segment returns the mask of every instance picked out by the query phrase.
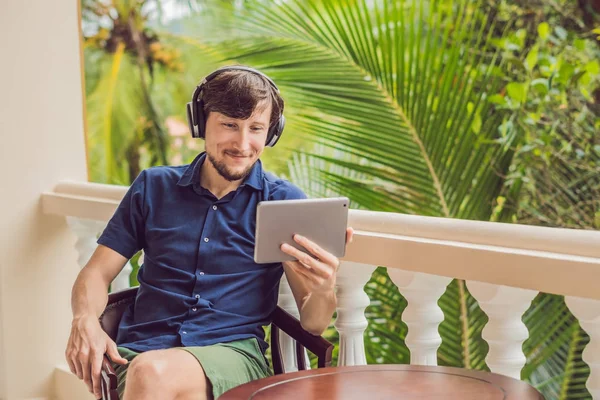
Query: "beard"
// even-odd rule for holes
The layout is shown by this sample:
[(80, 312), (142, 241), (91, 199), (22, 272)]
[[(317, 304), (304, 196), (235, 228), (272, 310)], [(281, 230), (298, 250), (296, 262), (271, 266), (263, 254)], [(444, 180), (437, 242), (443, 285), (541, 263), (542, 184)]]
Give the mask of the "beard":
[[(247, 177), (250, 173), (256, 161), (249, 166), (241, 172), (237, 172), (231, 171), (227, 165), (224, 160), (218, 161), (212, 154), (207, 151), (207, 158), (219, 174), (225, 179), (230, 182), (237, 181), (241, 180)], [(237, 155), (239, 154), (229, 151), (227, 152), (233, 155)]]

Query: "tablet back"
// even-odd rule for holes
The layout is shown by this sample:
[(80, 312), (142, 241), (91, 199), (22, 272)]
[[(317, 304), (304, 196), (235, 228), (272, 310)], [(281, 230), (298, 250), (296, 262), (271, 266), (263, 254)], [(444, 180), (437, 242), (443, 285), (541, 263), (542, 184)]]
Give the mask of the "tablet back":
[(265, 201), (260, 202), (257, 208), (254, 261), (260, 263), (281, 262), (295, 259), (279, 250), (282, 243), (287, 243), (301, 250), (307, 251), (293, 240), (293, 234), (299, 234), (313, 241), (325, 250), (337, 257), (343, 257), (345, 252), (349, 202), (347, 197), (313, 199)]

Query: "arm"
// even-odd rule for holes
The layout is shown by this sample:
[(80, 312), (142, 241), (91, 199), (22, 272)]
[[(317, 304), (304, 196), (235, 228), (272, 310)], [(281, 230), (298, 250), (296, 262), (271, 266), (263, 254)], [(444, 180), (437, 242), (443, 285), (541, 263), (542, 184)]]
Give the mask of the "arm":
[[(304, 329), (315, 335), (321, 335), (329, 325), (337, 304), (337, 299), (335, 293), (336, 275), (340, 262), (338, 258), (325, 251), (315, 243), (296, 234), (294, 240), (305, 248), (309, 252), (304, 252), (286, 244), (282, 245), (281, 250), (297, 259), (283, 263), (285, 272), (300, 313), (300, 321)], [(353, 234), (352, 228), (347, 228), (346, 241), (351, 242)]]
[(86, 265), (79, 273), (72, 290), (71, 306), (74, 320), (89, 317), (99, 318), (101, 314), (106, 306), (108, 299), (108, 289), (111, 282), (123, 268), (128, 259), (113, 250), (103, 245), (99, 245)]
[(85, 381), (89, 389), (98, 399), (101, 395), (100, 390), (100, 372), (102, 360), (104, 353), (108, 353), (113, 361), (122, 364), (128, 362), (118, 354), (116, 343), (102, 330), (98, 319), (108, 302), (108, 287), (112, 281), (124, 267), (127, 259), (120, 254), (106, 246), (99, 245), (86, 265), (80, 272), (73, 286), (71, 303), (73, 315), (71, 331), (65, 354), (67, 361), (72, 372)]
[(80, 272), (74, 284), (72, 292), (72, 303), (73, 319), (71, 331), (65, 355), (71, 371), (84, 380), (90, 390), (98, 399), (101, 395), (100, 374), (103, 356), (106, 352), (113, 362), (126, 365), (127, 361), (119, 356), (116, 343), (103, 331), (98, 319), (106, 306), (108, 299), (108, 287), (130, 258), (145, 245), (145, 210), (146, 172), (142, 171), (134, 181), (120, 203), (115, 213), (98, 239), (99, 245), (86, 265)]
[(335, 286), (335, 274), (334, 274), (331, 288), (318, 292), (310, 290), (304, 282), (303, 276), (287, 263), (284, 263), (284, 270), (289, 284), (293, 294), (300, 313), (300, 321), (303, 328), (307, 331), (314, 335), (321, 335), (329, 325), (337, 304), (337, 301), (334, 288)]

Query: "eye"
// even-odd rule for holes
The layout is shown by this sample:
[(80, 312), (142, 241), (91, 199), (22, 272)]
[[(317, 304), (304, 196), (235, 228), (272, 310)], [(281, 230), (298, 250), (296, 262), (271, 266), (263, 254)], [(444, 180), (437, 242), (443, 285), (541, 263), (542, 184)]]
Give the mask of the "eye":
[(261, 127), (253, 127), (253, 129), (252, 127), (253, 131), (258, 132), (262, 131), (264, 129)]
[(222, 123), (222, 127), (223, 126), (227, 128), (234, 128), (235, 126), (235, 124), (229, 123)]

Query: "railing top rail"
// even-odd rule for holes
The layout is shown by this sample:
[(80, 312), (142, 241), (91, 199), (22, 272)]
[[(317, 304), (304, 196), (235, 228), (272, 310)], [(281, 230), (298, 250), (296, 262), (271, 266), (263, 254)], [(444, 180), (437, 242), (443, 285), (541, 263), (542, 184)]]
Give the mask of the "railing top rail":
[[(554, 228), (441, 218), (357, 210), (350, 210), (350, 224), (356, 231), (355, 241), (348, 248), (345, 260), (373, 265), (383, 265), (389, 267), (536, 290), (553, 293), (600, 299), (597, 283), (600, 279), (600, 231)], [(53, 190), (42, 195), (43, 208), (45, 213), (103, 221), (109, 220), (128, 188), (123, 186), (81, 182), (61, 182)]]

